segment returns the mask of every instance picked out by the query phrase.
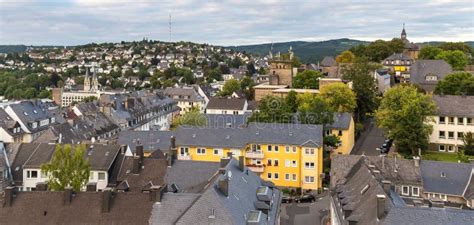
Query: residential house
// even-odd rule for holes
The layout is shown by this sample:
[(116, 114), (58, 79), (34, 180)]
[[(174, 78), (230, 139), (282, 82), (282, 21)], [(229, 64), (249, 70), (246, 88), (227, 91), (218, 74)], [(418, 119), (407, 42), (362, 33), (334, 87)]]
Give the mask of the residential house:
[(409, 56), (402, 53), (394, 53), (382, 61), (382, 63), (384, 67), (389, 69), (395, 76), (398, 79), (402, 82), (406, 82), (410, 80), (410, 67), (413, 63), (414, 62), (413, 58), (409, 57)]
[(7, 114), (3, 108), (0, 108), (0, 140), (1, 142), (10, 143), (19, 143), (23, 141), (23, 138), (24, 132), (21, 127), (20, 123), (14, 120)]
[(200, 112), (204, 112), (206, 103), (204, 97), (199, 94), (193, 87), (169, 87), (165, 89), (164, 94), (171, 99), (178, 102), (178, 106), (180, 109), (180, 113), (181, 115), (185, 113), (190, 111), (193, 108), (197, 108)]
[(452, 68), (446, 61), (442, 60), (417, 60), (410, 68), (410, 83), (417, 85), (427, 92), (433, 92), (436, 85), (438, 81), (443, 79), (449, 74), (453, 72)]
[(5, 109), (5, 111), (9, 116), (12, 119), (20, 124), (21, 128), (24, 132), (23, 138), (23, 142), (28, 143), (33, 141), (45, 130), (51, 125), (56, 123), (56, 119), (40, 102), (26, 101), (22, 101), (22, 102), (15, 104), (8, 105)]
[(391, 75), (389, 74), (389, 70), (385, 69), (379, 69), (374, 72), (374, 77), (377, 85), (378, 93), (381, 94), (385, 93), (391, 86)]
[(337, 77), (338, 65), (334, 57), (330, 56), (327, 56), (323, 58), (323, 60), (319, 63), (318, 64), (318, 70), (322, 72), (325, 76), (335, 78), (333, 77)]
[(472, 96), (435, 95), (432, 97), (437, 109), (435, 115), (431, 116), (432, 121), (429, 123), (433, 126), (433, 130), (429, 138), (429, 150), (431, 151), (452, 152), (456, 152), (462, 144), (463, 146), (462, 135), (468, 132), (474, 132), (474, 106), (474, 97)]
[[(14, 185), (20, 190), (27, 191), (36, 190), (38, 184), (47, 183), (48, 175), (41, 171), (41, 165), (47, 163), (52, 159), (56, 146), (55, 144), (41, 143), (24, 143), (22, 144), (11, 144), (7, 146), (8, 151), (16, 152), (11, 168), (14, 182)], [(89, 183), (95, 183), (97, 190), (102, 190), (106, 188), (108, 184), (108, 180), (112, 170), (116, 158), (122, 148), (121, 146), (115, 145), (92, 144), (90, 145), (85, 145), (86, 150), (84, 157), (87, 158), (91, 166), (91, 171), (89, 179)], [(75, 149), (76, 145), (72, 145), (72, 149)]]
[(206, 114), (223, 114), (242, 115), (248, 112), (248, 104), (246, 99), (244, 98), (234, 98), (216, 97), (212, 97), (209, 102), (205, 111)]
[(221, 162), (221, 170), (212, 177), (208, 183), (200, 193), (192, 193), (186, 192), (172, 193), (168, 192), (163, 194), (161, 203), (153, 206), (152, 214), (150, 220), (150, 224), (226, 224), (267, 224), (272, 225), (279, 224), (280, 218), (280, 212), (281, 192), (269, 183), (263, 181), (259, 176), (248, 170), (244, 165), (244, 159), (242, 155), (239, 160), (231, 159), (223, 159)]
[(333, 135), (339, 138), (339, 142), (338, 146), (333, 149), (333, 153), (342, 154), (350, 154), (352, 150), (355, 143), (355, 124), (352, 115), (349, 113), (334, 113), (333, 122), (334, 123), (326, 125), (324, 129), (325, 131), (325, 135)]

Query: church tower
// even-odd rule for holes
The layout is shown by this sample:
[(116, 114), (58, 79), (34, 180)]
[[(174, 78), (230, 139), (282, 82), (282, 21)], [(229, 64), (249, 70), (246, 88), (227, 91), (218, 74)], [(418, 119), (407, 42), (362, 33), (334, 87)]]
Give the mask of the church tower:
[(86, 68), (86, 72), (84, 80), (84, 90), (85, 92), (89, 92), (91, 88), (91, 82), (90, 84), (91, 80), (90, 82), (89, 70), (90, 69)]
[(406, 40), (407, 39), (407, 35), (405, 29), (405, 25), (403, 22), (403, 28), (401, 34), (401, 38), (402, 40)]
[(95, 68), (93, 72), (91, 87), (90, 90), (90, 92), (97, 92), (99, 89), (99, 84), (98, 80), (95, 70)]

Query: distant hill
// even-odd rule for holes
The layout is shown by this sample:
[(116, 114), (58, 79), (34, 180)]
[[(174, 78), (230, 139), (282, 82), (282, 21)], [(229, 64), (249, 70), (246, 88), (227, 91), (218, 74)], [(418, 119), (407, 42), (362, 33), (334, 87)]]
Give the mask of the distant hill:
[[(291, 45), (295, 54), (300, 58), (302, 62), (307, 63), (315, 63), (321, 60), (326, 56), (335, 56), (343, 51), (360, 44), (366, 44), (370, 42), (368, 42), (344, 38), (345, 39), (338, 39), (323, 41), (315, 42), (311, 42), (297, 41), (289, 42), (273, 43), (273, 54), (278, 53), (276, 52), (286, 53)], [(243, 51), (261, 56), (263, 56), (269, 53), (272, 44), (267, 43), (265, 44), (250, 45), (238, 46), (229, 46), (227, 47), (238, 51)]]
[(22, 45), (0, 45), (0, 53), (18, 53), (26, 51), (27, 47), (28, 46)]

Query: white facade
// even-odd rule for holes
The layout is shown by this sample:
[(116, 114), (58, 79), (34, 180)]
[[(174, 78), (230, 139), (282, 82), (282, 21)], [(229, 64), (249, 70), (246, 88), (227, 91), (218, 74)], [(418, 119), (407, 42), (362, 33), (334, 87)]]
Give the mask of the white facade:
[(98, 92), (63, 92), (61, 98), (61, 105), (64, 107), (71, 105), (71, 103), (76, 102), (82, 102), (85, 98), (90, 97), (96, 97), (97, 99), (100, 98), (100, 93)]
[(453, 152), (457, 151), (459, 145), (463, 144), (462, 138), (462, 134), (469, 132), (474, 132), (474, 118), (462, 117), (455, 117), (435, 116), (432, 123), (433, 127), (433, 131), (429, 138), (429, 142), (436, 145), (436, 150), (444, 152)]
[[(23, 171), (23, 185), (22, 190), (24, 191), (28, 191), (35, 190), (37, 183), (44, 182), (46, 183), (48, 180), (47, 175), (41, 172), (41, 169), (26, 169), (26, 167)], [(97, 190), (99, 191), (107, 187), (108, 183), (108, 172), (106, 171), (101, 171), (91, 170), (88, 183), (96, 183), (97, 185)], [(85, 191), (85, 186), (83, 188)]]

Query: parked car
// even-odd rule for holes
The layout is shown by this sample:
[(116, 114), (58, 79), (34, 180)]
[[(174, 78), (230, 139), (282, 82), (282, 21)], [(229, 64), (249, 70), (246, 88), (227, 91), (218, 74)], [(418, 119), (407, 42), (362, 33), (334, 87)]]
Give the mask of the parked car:
[(295, 201), (299, 203), (308, 202), (315, 202), (316, 200), (315, 196), (311, 194), (304, 194), (301, 196), (299, 196), (295, 198)]
[(285, 203), (291, 203), (293, 201), (293, 197), (288, 196), (284, 195), (282, 197), (282, 201), (280, 202)]

